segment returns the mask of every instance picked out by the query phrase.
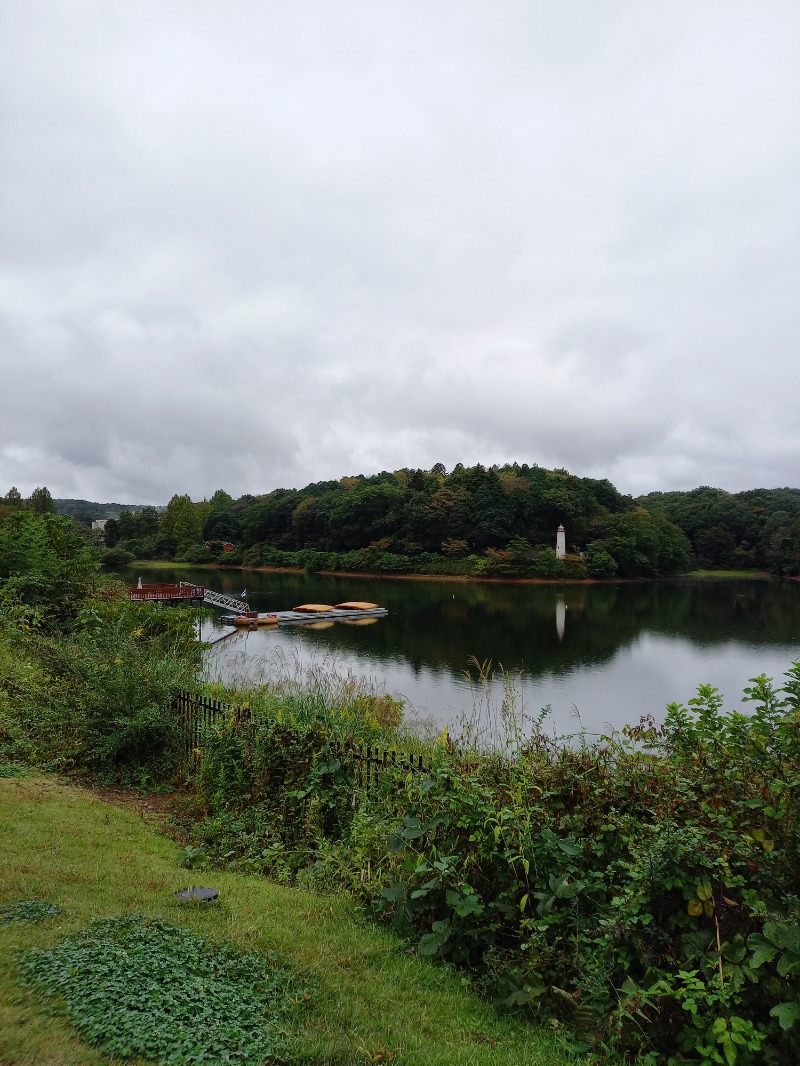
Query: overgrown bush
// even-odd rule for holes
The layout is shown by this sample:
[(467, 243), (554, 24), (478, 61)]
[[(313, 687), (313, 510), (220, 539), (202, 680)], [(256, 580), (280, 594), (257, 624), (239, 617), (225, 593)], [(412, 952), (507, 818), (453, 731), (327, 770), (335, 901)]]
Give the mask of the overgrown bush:
[(780, 689), (761, 676), (744, 692), (751, 713), (725, 712), (716, 689), (703, 685), (688, 706), (671, 705), (663, 728), (647, 722), (594, 744), (550, 740), (540, 728), (506, 754), (464, 753), (442, 739), (429, 748), (426, 772), (385, 771), (379, 788), (368, 793), (356, 788), (355, 766), (331, 752), (329, 726), (263, 723), (255, 730), (222, 729), (204, 753), (201, 780), (215, 818), (200, 833), (211, 853), (283, 879), (300, 877), (351, 890), (375, 914), (413, 941), (419, 954), (455, 963), (508, 1009), (557, 1013), (578, 1032), (588, 1051), (621, 1053), (642, 1062), (795, 1063), (800, 1055), (800, 663)]
[(90, 587), (77, 615), (68, 623), (56, 626), (42, 613), (6, 598), (0, 620), (0, 752), (8, 759), (23, 759), (63, 769), (82, 769), (109, 775), (141, 778), (141, 774), (165, 773), (174, 761), (175, 727), (170, 707), (176, 693), (194, 680), (202, 654), (189, 613), (183, 610), (164, 610), (151, 603), (130, 603), (115, 581)]
[(794, 667), (781, 691), (762, 676), (745, 692), (753, 713), (724, 713), (717, 690), (703, 685), (688, 707), (670, 706), (664, 728), (643, 727), (609, 739), (601, 747), (556, 747), (539, 737), (513, 760), (484, 757), (466, 760), (441, 747), (430, 774), (397, 779), (385, 799), (394, 806), (395, 824), (387, 843), (395, 862), (382, 868), (380, 896), (371, 885), (366, 898), (401, 931), (416, 938), (418, 952), (463, 964), (510, 1006), (546, 1007), (566, 1014), (595, 1047), (612, 1047), (654, 1063), (676, 1054), (691, 1062), (756, 1062), (760, 1053), (787, 1064), (800, 1059), (800, 757), (800, 666)]

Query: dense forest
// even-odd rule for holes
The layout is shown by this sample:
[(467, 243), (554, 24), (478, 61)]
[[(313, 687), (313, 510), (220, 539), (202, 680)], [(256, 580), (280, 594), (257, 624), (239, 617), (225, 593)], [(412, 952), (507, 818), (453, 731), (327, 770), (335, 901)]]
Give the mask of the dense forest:
[[(386, 573), (443, 573), (479, 576), (602, 577), (649, 577), (686, 570), (691, 564), (690, 544), (674, 524), (637, 506), (606, 481), (575, 477), (564, 471), (517, 464), (499, 468), (457, 466), (449, 473), (440, 465), (429, 471), (408, 469), (311, 484), (300, 490), (279, 489), (259, 497), (246, 496), (236, 500), (220, 489), (209, 500), (194, 504), (187, 496), (174, 496), (160, 518), (149, 508), (136, 516), (123, 514), (106, 526), (106, 545), (121, 552), (196, 562), (216, 560), (251, 565), (297, 566), (312, 570), (341, 570)], [(567, 529), (567, 558), (556, 559), (555, 534), (560, 523)]]
[[(263, 495), (234, 498), (221, 488), (210, 499), (193, 502), (188, 495), (174, 495), (165, 508), (52, 500), (47, 489), (37, 489), (26, 502), (14, 488), (0, 502), (7, 511), (18, 507), (69, 514), (88, 528), (95, 517), (114, 513), (97, 539), (109, 565), (139, 558), (356, 572), (456, 574), (491, 577), (602, 578), (646, 578), (685, 572), (695, 567), (711, 569), (758, 569), (781, 575), (800, 575), (800, 490), (788, 488), (730, 493), (704, 486), (689, 492), (651, 493), (636, 500), (619, 492), (609, 481), (577, 477), (563, 470), (516, 463), (499, 467), (457, 465), (450, 473), (439, 463), (429, 471), (407, 469), (309, 484), (301, 489), (278, 489)], [(555, 533), (561, 523), (566, 527), (567, 558), (556, 558)]]
[(664, 517), (679, 527), (688, 538), (698, 566), (714, 569), (764, 569), (777, 574), (800, 575), (800, 489), (788, 488), (748, 490), (735, 494), (704, 486), (687, 492), (653, 492), (636, 501), (650, 513)]

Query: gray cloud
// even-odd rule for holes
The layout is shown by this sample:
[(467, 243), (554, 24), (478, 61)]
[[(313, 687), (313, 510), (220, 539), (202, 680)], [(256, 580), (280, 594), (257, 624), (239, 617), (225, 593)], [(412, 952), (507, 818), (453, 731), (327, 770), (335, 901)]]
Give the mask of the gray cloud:
[(627, 492), (717, 483), (729, 489), (796, 483), (800, 446), (797, 277), (800, 273), (800, 9), (787, 2), (562, 4), (535, 2), (308, 0), (220, 5), (209, 2), (9, 0), (0, 15), (0, 491), (46, 484), (57, 495), (163, 503), (176, 490), (201, 498), (221, 486), (235, 494), (385, 468), (519, 459), (610, 478)]

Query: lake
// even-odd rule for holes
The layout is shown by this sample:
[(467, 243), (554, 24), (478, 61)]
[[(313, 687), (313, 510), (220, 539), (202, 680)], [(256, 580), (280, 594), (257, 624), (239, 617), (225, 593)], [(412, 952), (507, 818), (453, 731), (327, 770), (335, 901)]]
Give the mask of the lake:
[[(530, 717), (547, 705), (557, 733), (603, 733), (648, 715), (661, 720), (668, 702), (688, 702), (701, 682), (714, 685), (726, 696), (726, 708), (746, 709), (740, 698), (749, 678), (764, 673), (778, 680), (800, 654), (800, 582), (774, 582), (766, 580), (686, 579), (652, 584), (544, 585), (361, 578), (235, 570), (165, 569), (136, 564), (125, 571), (125, 580), (150, 582), (191, 581), (237, 597), (245, 588), (251, 610), (283, 610), (305, 602), (337, 603), (348, 599), (369, 600), (385, 606), (390, 613), (368, 625), (293, 626), (238, 632), (211, 648), (207, 666), (212, 677), (272, 676), (322, 665), (368, 678), (375, 686), (405, 700), (412, 714), (440, 729), (446, 724), (457, 731), (462, 720), (476, 713), (476, 689), (464, 678), (470, 658), (502, 665), (518, 677), (514, 689), (517, 705)], [(487, 717), (503, 698), (497, 683), (488, 708), (478, 701), (477, 714)], [(218, 623), (203, 622), (202, 638), (210, 641), (226, 632)]]

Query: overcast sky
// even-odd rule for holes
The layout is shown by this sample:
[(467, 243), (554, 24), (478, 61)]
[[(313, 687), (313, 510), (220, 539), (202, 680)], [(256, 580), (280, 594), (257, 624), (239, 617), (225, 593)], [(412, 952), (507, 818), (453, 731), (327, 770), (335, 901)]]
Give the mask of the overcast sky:
[(793, 0), (207, 0), (1, 0), (0, 15), (0, 492), (47, 485), (54, 496), (162, 504), (176, 491), (199, 499), (222, 487), (235, 496), (384, 468), (521, 461), (609, 479), (627, 493), (713, 484), (730, 490), (800, 484), (800, 6)]

